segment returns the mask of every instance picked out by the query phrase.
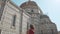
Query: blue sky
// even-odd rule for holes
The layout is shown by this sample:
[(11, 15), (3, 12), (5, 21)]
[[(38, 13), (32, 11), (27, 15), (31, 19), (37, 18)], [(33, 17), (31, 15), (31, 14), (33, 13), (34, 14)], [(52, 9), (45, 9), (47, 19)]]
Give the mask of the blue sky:
[[(58, 31), (60, 31), (60, 0), (33, 0), (31, 1), (35, 1), (40, 8), (42, 9), (43, 13), (48, 15), (50, 17), (51, 21), (55, 23), (57, 26)], [(29, 0), (11, 0), (16, 3), (16, 5), (20, 6), (23, 2), (28, 1)]]

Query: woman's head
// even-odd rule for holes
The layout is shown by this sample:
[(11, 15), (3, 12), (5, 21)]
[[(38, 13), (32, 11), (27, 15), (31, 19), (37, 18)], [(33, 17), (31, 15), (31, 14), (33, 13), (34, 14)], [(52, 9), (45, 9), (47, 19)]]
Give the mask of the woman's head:
[(33, 29), (34, 29), (33, 25), (31, 23), (30, 28)]

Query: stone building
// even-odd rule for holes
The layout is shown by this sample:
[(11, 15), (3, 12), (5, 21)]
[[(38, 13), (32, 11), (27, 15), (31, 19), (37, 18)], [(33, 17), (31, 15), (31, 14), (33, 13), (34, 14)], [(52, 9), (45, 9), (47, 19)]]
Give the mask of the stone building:
[(0, 34), (26, 34), (26, 32), (29, 28), (29, 25), (32, 24), (34, 25), (35, 29), (35, 34), (57, 34), (57, 28), (55, 23), (51, 22), (51, 21), (47, 15), (44, 15), (42, 11), (36, 3), (37, 2), (32, 1), (28, 1), (23, 3), (19, 6), (18, 6), (15, 4), (10, 0), (0, 0)]
[(60, 34), (60, 31), (57, 33)]

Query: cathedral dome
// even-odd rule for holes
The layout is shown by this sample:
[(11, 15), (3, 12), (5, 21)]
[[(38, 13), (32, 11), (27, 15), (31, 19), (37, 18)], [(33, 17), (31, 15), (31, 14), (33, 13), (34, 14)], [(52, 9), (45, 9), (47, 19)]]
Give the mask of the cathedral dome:
[(34, 8), (38, 7), (36, 3), (37, 2), (31, 1), (26, 2), (22, 3), (20, 7), (23, 8), (32, 7), (36, 7)]

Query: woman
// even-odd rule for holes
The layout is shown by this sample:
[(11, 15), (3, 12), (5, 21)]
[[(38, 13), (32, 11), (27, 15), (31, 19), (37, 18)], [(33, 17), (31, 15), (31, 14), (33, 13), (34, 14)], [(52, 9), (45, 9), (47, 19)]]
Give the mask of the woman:
[(34, 34), (34, 29), (33, 25), (30, 25), (30, 28), (27, 32), (27, 34)]

